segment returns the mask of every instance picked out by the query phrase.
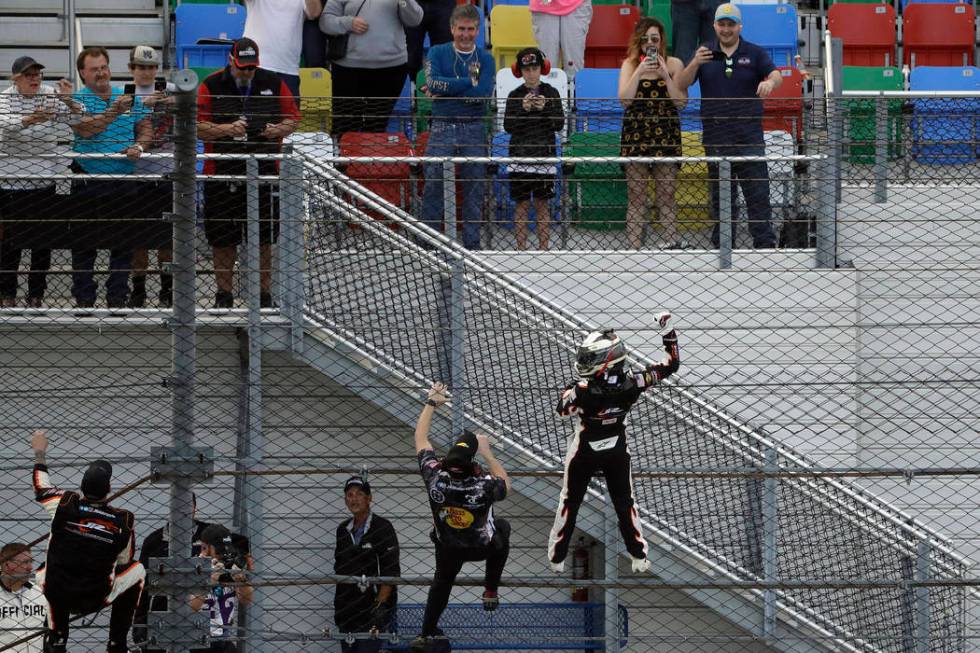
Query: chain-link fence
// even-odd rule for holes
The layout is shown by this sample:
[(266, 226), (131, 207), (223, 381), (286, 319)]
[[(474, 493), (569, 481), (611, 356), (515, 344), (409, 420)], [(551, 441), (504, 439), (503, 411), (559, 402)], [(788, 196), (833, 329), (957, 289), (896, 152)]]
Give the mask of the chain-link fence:
[[(77, 146), (108, 131), (70, 103), (8, 112), (3, 125), (2, 386), (6, 541), (33, 544), (4, 556), (1, 646), (34, 636), (17, 650), (40, 650), (41, 615), (21, 582), (49, 555), (49, 530), (71, 529), (62, 512), (53, 525), (29, 487), (34, 429), (47, 431), (50, 481), (76, 489), (94, 458), (112, 462), (112, 505), (134, 512), (136, 551), (148, 578), (129, 641), (148, 650), (269, 650), (406, 649), (420, 632), (435, 570), (431, 489), (422, 484), (413, 432), (424, 409), (434, 416), (428, 437), (441, 456), (466, 427), (485, 433), (513, 488), (493, 509), (498, 533), (510, 532), (498, 606), (487, 601), (483, 561), (464, 565), (439, 626), (455, 649), (963, 651), (974, 648), (977, 385), (977, 230), (972, 215), (976, 116), (963, 101), (931, 98), (845, 98), (788, 107), (774, 130), (772, 105), (753, 103), (710, 126), (697, 97), (635, 117), (615, 99), (564, 103), (549, 140), (519, 148), (505, 136), (506, 103), (486, 102), (486, 116), (444, 119), (424, 96), (406, 114), (395, 101), (387, 133), (335, 132), (337, 102), (303, 97), (298, 116), (278, 100), (242, 111), (242, 97), (196, 99), (191, 81), (178, 78), (176, 93), (91, 149)], [(553, 572), (547, 550), (574, 430), (555, 413), (583, 336), (596, 327), (613, 328), (628, 346), (630, 367), (639, 371), (665, 356), (656, 313), (672, 310), (682, 358), (678, 372), (638, 397), (626, 425), (636, 512), (652, 569), (634, 572), (605, 484), (622, 482), (620, 472), (597, 473), (578, 515), (564, 571)], [(49, 567), (77, 569), (75, 586), (44, 576), (54, 603), (79, 595), (101, 599), (107, 586), (85, 582), (94, 564), (80, 547), (50, 554)], [(111, 609), (89, 602), (72, 626), (69, 650), (103, 650), (112, 613), (127, 614), (122, 585)], [(129, 530), (79, 517), (74, 542), (124, 539)], [(638, 131), (670, 127), (661, 152), (628, 148), (631, 119)], [(712, 134), (741, 134), (757, 107), (760, 142), (719, 143)], [(450, 384), (449, 404), (425, 409), (426, 390), (437, 380)]]

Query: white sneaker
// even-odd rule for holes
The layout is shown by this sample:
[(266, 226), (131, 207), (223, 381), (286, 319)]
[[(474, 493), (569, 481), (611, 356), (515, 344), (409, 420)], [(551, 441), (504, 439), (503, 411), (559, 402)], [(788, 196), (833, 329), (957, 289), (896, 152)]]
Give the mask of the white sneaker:
[(632, 571), (635, 573), (644, 573), (650, 570), (651, 565), (650, 561), (646, 558), (632, 558)]
[(549, 565), (552, 572), (560, 574), (565, 572), (565, 565), (564, 561), (557, 562), (553, 562), (549, 561)]

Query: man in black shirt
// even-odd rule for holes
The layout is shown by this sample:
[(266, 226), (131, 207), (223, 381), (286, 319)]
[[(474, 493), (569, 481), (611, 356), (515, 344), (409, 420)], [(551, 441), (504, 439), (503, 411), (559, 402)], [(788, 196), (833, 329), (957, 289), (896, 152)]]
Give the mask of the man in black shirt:
[(56, 489), (51, 485), (46, 464), (47, 439), (45, 431), (34, 431), (31, 442), (35, 457), (33, 484), (36, 499), (51, 516), (50, 535), (45, 563), (35, 575), (48, 603), (48, 630), (44, 639), (44, 653), (64, 653), (67, 649), (70, 614), (90, 614), (112, 604), (107, 653), (126, 653), (128, 649), (126, 641), (145, 576), (144, 567), (133, 559), (135, 545), (133, 513), (107, 505), (112, 470), (110, 462), (100, 460), (90, 464), (83, 477), (79, 492)]
[[(336, 541), (334, 570), (336, 574), (373, 577), (400, 575), (399, 547), (396, 533), (390, 521), (374, 513), (371, 508), (372, 495), (369, 483), (362, 476), (352, 476), (344, 485), (345, 504), (353, 516), (339, 523), (336, 533)], [(338, 584), (335, 593), (335, 621), (341, 633), (379, 632), (387, 629), (397, 603), (397, 588), (393, 585), (370, 585), (363, 588), (356, 584)], [(342, 640), (342, 653), (378, 653), (383, 642), (379, 639), (356, 639), (352, 644)]]
[[(412, 651), (424, 650), (430, 637), (439, 636), (438, 621), (447, 605), (454, 582), (465, 561), (486, 561), (484, 609), (493, 611), (498, 605), (497, 591), (509, 551), (510, 524), (505, 520), (494, 518), (493, 503), (505, 499), (511, 485), (507, 473), (491, 452), (487, 436), (467, 432), (456, 438), (450, 450), (441, 461), (437, 458), (428, 437), (434, 410), (447, 401), (446, 386), (437, 382), (431, 388), (417, 423), (414, 439), (421, 472), (427, 491), (434, 522), (432, 537), (435, 544), (436, 568), (425, 609), (421, 635), (412, 642)], [(485, 473), (472, 459), (479, 452), (486, 461), (490, 474)]]

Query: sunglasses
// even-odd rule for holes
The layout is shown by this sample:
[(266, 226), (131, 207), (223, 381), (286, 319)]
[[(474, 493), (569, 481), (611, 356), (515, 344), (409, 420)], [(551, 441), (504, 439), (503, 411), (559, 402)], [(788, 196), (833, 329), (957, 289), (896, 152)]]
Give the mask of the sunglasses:
[(638, 38), (641, 43), (650, 42), (658, 42), (661, 40), (659, 36), (654, 36), (644, 35)]

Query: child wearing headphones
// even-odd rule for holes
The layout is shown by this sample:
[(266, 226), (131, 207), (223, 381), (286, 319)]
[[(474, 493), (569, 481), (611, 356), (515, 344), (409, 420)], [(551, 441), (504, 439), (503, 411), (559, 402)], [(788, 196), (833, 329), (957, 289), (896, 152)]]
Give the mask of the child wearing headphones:
[[(556, 89), (542, 80), (550, 71), (550, 63), (538, 48), (525, 48), (519, 52), (511, 69), (515, 76), (523, 78), (524, 84), (508, 94), (503, 129), (511, 135), (509, 157), (556, 157), (555, 134), (564, 128), (565, 116), (560, 95)], [(529, 209), (533, 199), (536, 215), (536, 226), (539, 249), (548, 250), (550, 218), (549, 201), (554, 195), (557, 163), (511, 163), (509, 167), (509, 188), (511, 199), (516, 202), (514, 222), (518, 250), (527, 250)]]

